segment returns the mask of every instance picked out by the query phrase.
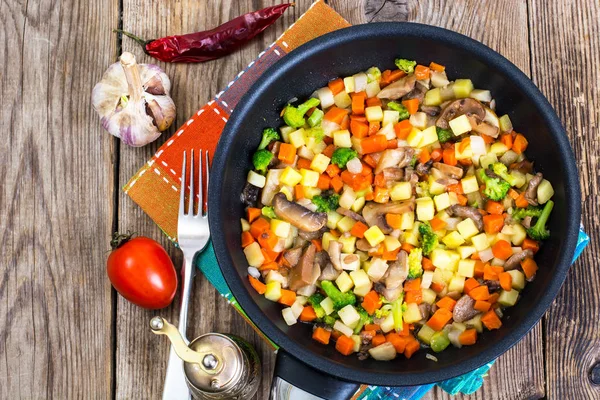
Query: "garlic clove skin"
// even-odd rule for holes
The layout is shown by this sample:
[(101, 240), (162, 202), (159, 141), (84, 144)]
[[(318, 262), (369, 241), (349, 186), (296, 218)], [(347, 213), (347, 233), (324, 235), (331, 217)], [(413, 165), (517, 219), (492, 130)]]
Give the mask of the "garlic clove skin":
[(168, 77), (159, 66), (148, 64), (137, 64), (134, 55), (126, 52), (121, 55), (120, 61), (110, 66), (104, 74), (101, 81), (94, 88), (92, 94), (92, 103), (101, 118), (102, 126), (111, 134), (122, 139), (124, 143), (138, 148), (155, 140), (173, 123), (176, 113), (175, 105), (169, 94), (171, 85)]

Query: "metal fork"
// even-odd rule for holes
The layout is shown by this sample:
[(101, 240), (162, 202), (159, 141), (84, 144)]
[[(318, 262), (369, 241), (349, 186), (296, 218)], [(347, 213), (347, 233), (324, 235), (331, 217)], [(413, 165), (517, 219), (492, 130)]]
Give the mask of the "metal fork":
[[(198, 166), (199, 184), (198, 195), (198, 210), (194, 214), (194, 151), (191, 150), (190, 174), (189, 185), (190, 191), (187, 214), (185, 210), (185, 195), (187, 183), (186, 178), (186, 152), (183, 153), (183, 160), (178, 221), (177, 239), (184, 256), (184, 263), (181, 271), (182, 277), (182, 288), (180, 313), (178, 329), (186, 343), (190, 343), (186, 336), (187, 325), (187, 317), (193, 277), (195, 273), (193, 262), (195, 255), (204, 250), (210, 238), (208, 219), (208, 208), (204, 213), (202, 150), (200, 150)], [(190, 400), (190, 393), (185, 380), (182, 361), (175, 353), (173, 347), (171, 347), (163, 392), (163, 400)], [(208, 151), (205, 151), (205, 164), (207, 187), (209, 178), (209, 160)]]

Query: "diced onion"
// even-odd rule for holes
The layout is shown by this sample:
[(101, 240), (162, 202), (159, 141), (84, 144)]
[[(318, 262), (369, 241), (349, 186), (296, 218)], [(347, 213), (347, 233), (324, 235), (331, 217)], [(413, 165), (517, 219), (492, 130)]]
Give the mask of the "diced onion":
[(297, 323), (297, 319), (294, 315), (293, 310), (289, 307), (282, 309), (282, 315), (287, 325), (291, 326)]
[(334, 96), (332, 91), (327, 87), (319, 88), (316, 92), (317, 96), (320, 101), (320, 106), (324, 109), (331, 107), (334, 103)]
[(478, 252), (479, 258), (482, 260), (480, 261), (486, 262), (494, 258), (494, 256), (491, 248), (489, 248)]
[(336, 123), (332, 121), (326, 120), (322, 120), (321, 125), (322, 128), (325, 135), (331, 137), (333, 132), (339, 130), (340, 126)]
[(438, 362), (438, 358), (432, 355), (433, 354), (426, 353), (426, 358), (431, 360), (435, 362)]
[(460, 348), (462, 347), (462, 344), (460, 342), (459, 337), (462, 332), (460, 330), (456, 329), (452, 329), (448, 334), (448, 337), (450, 341), (455, 347)]
[(446, 226), (447, 230), (456, 230), (458, 223), (460, 223), (462, 220), (459, 218), (447, 218), (446, 221)]
[(503, 266), (505, 263), (505, 261), (501, 259), (497, 258), (493, 258), (491, 262), (491, 265), (494, 266)]
[(346, 166), (349, 172), (353, 174), (358, 174), (362, 172), (363, 168), (363, 166), (360, 160), (356, 157), (348, 161)]
[(477, 155), (481, 156), (486, 154), (486, 147), (484, 139), (480, 136), (471, 136), (470, 139), (470, 143), (473, 154), (473, 155)]
[(309, 297), (313, 295), (316, 291), (316, 285), (306, 285), (308, 286), (301, 287), (301, 288), (297, 290), (297, 294), (300, 295)]
[(248, 274), (257, 279), (259, 279), (261, 275), (257, 268), (253, 267), (248, 267)]
[(257, 187), (262, 188), (265, 186), (266, 182), (266, 177), (255, 172), (251, 170), (250, 170), (248, 174), (247, 179), (248, 183), (249, 183)]
[(431, 286), (433, 278), (434, 273), (431, 271), (424, 271), (422, 276), (421, 283), (421, 288), (423, 289), (427, 289)]
[(361, 73), (356, 74), (352, 77), (354, 77), (355, 85), (355, 93), (360, 93), (358, 92), (366, 91), (367, 87), (368, 79), (367, 75), (365, 73), (361, 72)]

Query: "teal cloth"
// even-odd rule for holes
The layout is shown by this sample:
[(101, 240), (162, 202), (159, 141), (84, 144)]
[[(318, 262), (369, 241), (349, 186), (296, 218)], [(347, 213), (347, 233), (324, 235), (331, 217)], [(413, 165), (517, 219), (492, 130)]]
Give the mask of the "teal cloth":
[[(210, 243), (206, 250), (197, 257), (195, 262), (197, 266), (216, 289), (235, 306), (242, 311), (232, 294), (222, 274), (215, 255), (212, 243)], [(461, 376), (437, 383), (440, 388), (452, 395), (459, 393), (468, 395), (474, 393), (482, 386), (484, 378), (495, 361), (493, 361), (468, 373)], [(397, 387), (381, 387), (369, 386), (365, 392), (360, 396), (360, 400), (385, 399), (396, 399), (400, 398), (404, 399), (417, 400), (423, 397), (435, 384), (403, 388)], [(583, 231), (583, 225), (580, 229), (578, 241), (573, 260), (574, 263), (589, 242), (589, 236)]]

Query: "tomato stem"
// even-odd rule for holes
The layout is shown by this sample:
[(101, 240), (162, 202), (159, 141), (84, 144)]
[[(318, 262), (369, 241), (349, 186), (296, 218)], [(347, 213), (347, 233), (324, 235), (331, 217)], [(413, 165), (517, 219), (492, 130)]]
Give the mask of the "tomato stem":
[(120, 247), (130, 240), (130, 239), (137, 233), (128, 231), (126, 234), (121, 234), (118, 232), (114, 232), (111, 239), (110, 243), (112, 250), (114, 250)]

